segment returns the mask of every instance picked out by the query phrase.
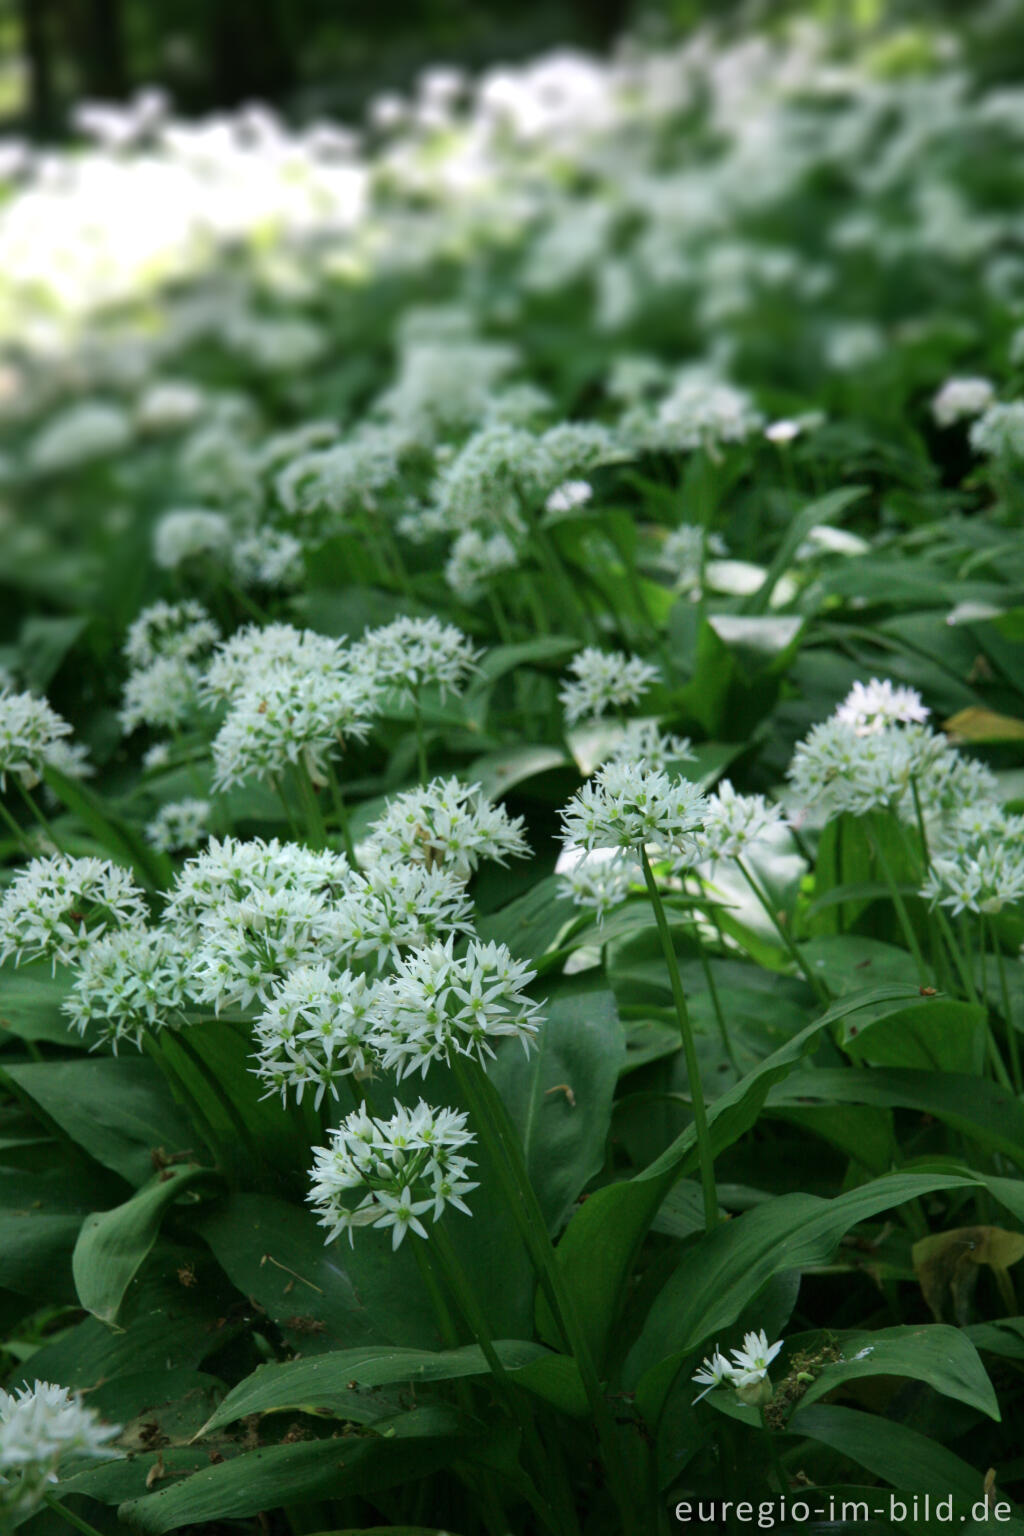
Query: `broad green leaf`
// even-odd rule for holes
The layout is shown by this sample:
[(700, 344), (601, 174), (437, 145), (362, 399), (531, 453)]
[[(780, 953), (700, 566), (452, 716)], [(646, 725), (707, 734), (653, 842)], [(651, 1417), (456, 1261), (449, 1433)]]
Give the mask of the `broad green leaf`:
[(67, 982), (62, 978), (54, 977), (45, 964), (22, 967), (18, 972), (5, 972), (0, 990), (0, 1030), (6, 1030), (24, 1040), (45, 1041), (72, 1049), (84, 1048), (87, 1042), (71, 1027), (67, 1018), (61, 1011), (61, 1003), (67, 992)]
[(899, 1490), (952, 1496), (966, 1500), (983, 1499), (985, 1470), (978, 1471), (936, 1441), (902, 1423), (849, 1408), (820, 1404), (797, 1411), (790, 1423), (789, 1430), (824, 1443)]
[(83, 1307), (104, 1322), (115, 1325), (125, 1292), (155, 1243), (166, 1208), (189, 1189), (216, 1176), (213, 1170), (192, 1165), (177, 1165), (167, 1168), (124, 1204), (106, 1212), (92, 1214), (86, 1218), (74, 1249), (72, 1267), (77, 1294)]
[(995, 1420), (1000, 1420), (999, 1402), (977, 1350), (963, 1330), (941, 1324), (901, 1326), (874, 1332), (844, 1332), (841, 1338), (843, 1359), (826, 1365), (800, 1400), (801, 1410), (849, 1380), (876, 1375), (904, 1376), (923, 1381), (942, 1394), (966, 1403)]
[[(473, 1345), (440, 1352), (403, 1349), (381, 1346), (325, 1354), (284, 1363), (263, 1365), (231, 1391), (203, 1428), (204, 1434), (251, 1414), (291, 1410), (365, 1422), (384, 1417), (374, 1397), (361, 1396), (373, 1389), (397, 1383), (427, 1383), (489, 1374), (490, 1368), (479, 1346)], [(512, 1373), (548, 1355), (543, 1346), (527, 1341), (495, 1341), (494, 1348), (505, 1369)]]
[(391, 1438), (353, 1438), (275, 1445), (209, 1467), (145, 1497), (120, 1505), (117, 1515), (138, 1536), (156, 1536), (213, 1521), (239, 1519), (292, 1503), (342, 1497), (348, 1494), (372, 1495), (394, 1486), (408, 1486), (455, 1458), (466, 1441), (452, 1433), (449, 1417), (429, 1409), (420, 1409), (392, 1422), (396, 1434)]
[(655, 1421), (676, 1372), (685, 1357), (732, 1325), (769, 1277), (782, 1271), (803, 1269), (829, 1260), (840, 1238), (859, 1222), (938, 1189), (980, 1187), (978, 1181), (952, 1174), (896, 1174), (877, 1179), (830, 1200), (801, 1193), (781, 1196), (716, 1227), (691, 1246), (650, 1307), (642, 1332), (626, 1360), (626, 1382), (635, 1386), (646, 1417)]
[(564, 1225), (579, 1193), (604, 1164), (613, 1097), (625, 1054), (624, 1035), (612, 992), (602, 989), (555, 992), (545, 1007), (545, 1023), (528, 1057), (516, 1043), (504, 1046), (490, 1072), (521, 1135), (531, 1179), (552, 1235)]
[(921, 998), (904, 1007), (883, 1013), (863, 1023), (856, 1019), (847, 1021), (840, 1044), (853, 1061), (874, 1066), (929, 1068), (937, 1072), (980, 1073), (983, 1065), (985, 1011), (982, 1006), (947, 998)]
[(42, 1110), (46, 1117), (98, 1161), (138, 1187), (154, 1173), (153, 1152), (161, 1149), (170, 1156), (197, 1151), (195, 1134), (173, 1100), (160, 1071), (146, 1057), (122, 1056), (22, 1064), (5, 1069), (16, 1088)]
[(845, 510), (866, 493), (866, 486), (853, 485), (838, 488), (806, 505), (789, 523), (784, 536), (769, 567), (762, 586), (743, 605), (747, 613), (758, 614), (766, 612), (776, 585), (790, 564), (796, 551), (814, 526), (832, 523), (840, 517)]
[[(596, 1192), (572, 1217), (558, 1246), (558, 1260), (578, 1298), (581, 1320), (597, 1359), (603, 1362), (625, 1285), (641, 1241), (671, 1185), (697, 1167), (695, 1128), (691, 1124), (667, 1150), (632, 1180), (620, 1181)], [(707, 1111), (715, 1155), (734, 1143), (754, 1124), (771, 1086), (787, 1076), (796, 1062), (812, 1047), (823, 1029), (859, 1008), (914, 994), (912, 989), (898, 984), (842, 1000), (762, 1062), (755, 1070), (711, 1103)]]

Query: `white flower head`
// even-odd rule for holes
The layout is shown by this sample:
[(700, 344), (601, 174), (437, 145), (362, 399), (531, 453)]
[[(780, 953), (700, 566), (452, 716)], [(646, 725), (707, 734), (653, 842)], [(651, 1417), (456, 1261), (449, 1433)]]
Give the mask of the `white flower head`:
[(872, 734), (893, 723), (925, 723), (930, 713), (917, 691), (907, 686), (893, 684), (890, 680), (872, 678), (869, 683), (855, 682), (847, 697), (836, 709), (834, 718), (860, 735)]
[(211, 802), (197, 798), (187, 798), (181, 801), (168, 803), (160, 808), (156, 815), (147, 825), (145, 831), (146, 838), (152, 847), (162, 852), (174, 852), (195, 847), (205, 840), (212, 807)]
[(206, 655), (220, 639), (220, 631), (203, 605), (193, 599), (175, 604), (159, 601), (143, 609), (129, 628), (123, 649), (125, 658), (134, 669), (147, 668), (161, 657), (172, 657), (191, 662)]
[(432, 868), (444, 865), (463, 877), (473, 873), (483, 858), (504, 864), (508, 858), (528, 855), (521, 818), (511, 819), (502, 806), (488, 803), (479, 785), (467, 785), (455, 778), (436, 778), (427, 785), (418, 786), (389, 800), (386, 811), (369, 828), (370, 845), (388, 859), (422, 863)]
[(352, 663), (377, 687), (410, 702), (416, 700), (427, 685), (437, 687), (443, 699), (448, 692), (459, 695), (476, 667), (477, 655), (467, 637), (456, 626), (443, 624), (436, 617), (422, 618), (404, 616), (383, 627), (367, 631), (352, 649)]
[(17, 873), (0, 898), (0, 961), (12, 955), (17, 963), (50, 955), (54, 964), (74, 964), (97, 937), (108, 930), (144, 923), (147, 916), (146, 904), (129, 871), (111, 862), (92, 857), (74, 858), (60, 854), (32, 860)]
[(694, 1405), (699, 1402), (713, 1390), (724, 1384), (731, 1383), (733, 1375), (733, 1367), (717, 1346), (710, 1357), (706, 1357), (691, 1379), (704, 1388), (693, 1401)]
[(559, 694), (567, 723), (571, 725), (636, 703), (659, 678), (658, 668), (638, 657), (618, 652), (604, 652), (594, 647), (586, 647), (575, 656), (568, 665), (572, 676), (563, 686)]
[(636, 852), (651, 846), (672, 856), (692, 859), (698, 853), (695, 835), (702, 824), (707, 802), (700, 788), (686, 780), (638, 764), (614, 763), (605, 765), (575, 794), (561, 814), (565, 846), (579, 846), (586, 850), (605, 848)]
[(979, 416), (992, 404), (995, 398), (994, 386), (988, 379), (977, 377), (954, 377), (947, 380), (932, 400), (931, 407), (934, 419), (940, 427), (948, 427), (959, 421)]
[(172, 571), (191, 559), (223, 559), (227, 557), (231, 542), (231, 528), (227, 517), (220, 512), (198, 508), (194, 509), (174, 509), (163, 514), (156, 525), (153, 536), (153, 554), (156, 565)]
[(374, 1019), (374, 997), (379, 983), (345, 970), (336, 974), (325, 963), (301, 965), (286, 975), (269, 998), (255, 1024), (256, 1074), (267, 1085), (268, 1093), (280, 1092), (285, 1103), (290, 1089), (299, 1103), (307, 1086), (313, 1089), (315, 1106), (318, 1110), (326, 1092), (338, 1098), (337, 1082), (346, 1075), (370, 1073), (376, 1060), (368, 1038)]
[(91, 1027), (99, 1031), (99, 1043), (110, 1043), (116, 1055), (120, 1041), (132, 1040), (140, 1049), (143, 1037), (166, 1026), (179, 1027), (187, 1000), (187, 961), (178, 935), (166, 929), (135, 925), (99, 935), (81, 952), (71, 991), (61, 1006), (72, 1027), (84, 1035)]
[(103, 1459), (122, 1455), (108, 1444), (120, 1431), (120, 1426), (102, 1423), (95, 1411), (84, 1405), (81, 1396), (55, 1384), (36, 1380), (32, 1387), (18, 1388), (13, 1394), (0, 1389), (0, 1515), (17, 1519), (19, 1524), (41, 1506), (52, 1486), (58, 1482), (62, 1463), (69, 1458)]
[(331, 1146), (315, 1148), (311, 1190), (307, 1197), (327, 1233), (327, 1244), (346, 1231), (353, 1244), (355, 1227), (391, 1228), (393, 1250), (398, 1248), (409, 1230), (425, 1239), (428, 1235), (425, 1223), (438, 1221), (449, 1204), (470, 1215), (465, 1198), (477, 1185), (464, 1176), (474, 1164), (465, 1154), (475, 1139), (467, 1127), (467, 1115), (450, 1109), (433, 1109), (421, 1100), (414, 1110), (395, 1104), (395, 1114), (389, 1119), (372, 1118), (363, 1108), (352, 1113), (331, 1134)]
[(703, 826), (697, 837), (698, 847), (701, 858), (712, 862), (743, 857), (751, 845), (764, 838), (776, 827), (784, 824), (784, 817), (780, 807), (771, 804), (761, 795), (738, 795), (729, 781), (723, 781), (716, 792), (708, 797), (705, 805)]
[(0, 791), (6, 789), (7, 774), (14, 774), (26, 790), (33, 788), (41, 779), (43, 766), (50, 761), (54, 748), (71, 733), (72, 728), (47, 702), (28, 692), (15, 692), (4, 689), (0, 694)]

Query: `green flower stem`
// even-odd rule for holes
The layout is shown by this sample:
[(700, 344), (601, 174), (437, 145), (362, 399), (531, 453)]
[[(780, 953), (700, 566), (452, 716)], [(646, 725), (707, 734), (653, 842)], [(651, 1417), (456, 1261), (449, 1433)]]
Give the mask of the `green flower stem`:
[(820, 977), (816, 976), (797, 947), (791, 936), (773, 908), (769, 899), (744, 861), (737, 857), (735, 864), (777, 933), (787, 953), (800, 973), (811, 987), (820, 1002), (827, 1006), (832, 1000), (828, 987)]
[(455, 1054), (451, 1061), (464, 1094), (476, 1129), (505, 1192), (511, 1212), (522, 1235), (549, 1306), (576, 1361), (602, 1449), (609, 1485), (619, 1512), (622, 1536), (643, 1536), (638, 1509), (616, 1438), (615, 1427), (587, 1338), (581, 1324), (572, 1293), (566, 1285), (531, 1182), (517, 1134), (498, 1093), (480, 1064)]
[(994, 932), (990, 923), (990, 932), (994, 942), (1003, 1013), (1009, 1047), (1011, 1071), (1015, 1088), (1018, 1095), (1024, 1092), (1019, 1043), (1014, 1022), (1004, 955), (998, 937)]
[[(529, 1404), (524, 1401), (522, 1389), (517, 1388), (495, 1349), (487, 1321), (446, 1232), (438, 1221), (431, 1226), (430, 1244), (446, 1283), (487, 1363), (499, 1394), (507, 1407), (511, 1420), (521, 1429), (525, 1447), (533, 1464), (537, 1489), (542, 1489), (549, 1479), (547, 1461), (534, 1424)], [(566, 1536), (564, 1516), (566, 1505), (573, 1519), (569, 1531), (577, 1525), (568, 1494), (562, 1499), (564, 1517), (560, 1519), (549, 1496), (539, 1492), (532, 1504), (537, 1514), (555, 1536)]]
[(959, 924), (962, 946), (953, 939), (951, 926), (939, 909), (959, 971), (970, 1001), (983, 1007), (985, 1011), (985, 1027), (987, 1048), (994, 1075), (1003, 1087), (1013, 1093), (1013, 1086), (994, 1035), (985, 997), (979, 994), (976, 986), (973, 950), (970, 926), (962, 913)]
[(640, 844), (639, 851), (645, 881), (653, 909), (671, 986), (684, 1051), (698, 1146), (704, 1202), (705, 1226), (709, 1231), (716, 1225), (718, 1218), (718, 1205), (713, 1163), (713, 1155), (693, 1032), (679, 972), (677, 959), (660, 893), (644, 846)]
[(345, 853), (353, 870), (358, 870), (359, 866), (356, 858), (347, 810), (343, 795), (333, 764), (329, 760), (327, 770), (337, 824), (341, 835)]
[(83, 1536), (102, 1536), (97, 1528), (80, 1516), (68, 1510), (60, 1500), (52, 1495), (48, 1494), (44, 1496), (44, 1504)]
[(24, 830), (15, 820), (7, 809), (2, 800), (0, 800), (0, 816), (24, 852), (31, 858), (36, 854)]
[(425, 786), (428, 782), (428, 764), (424, 728), (420, 698), (417, 693), (414, 704), (417, 751), (417, 764), (420, 783)]
[(313, 784), (306, 764), (300, 762), (296, 766), (294, 775), (306, 825), (306, 843), (315, 850), (321, 850), (327, 846), (327, 835), (322, 812), (315, 787)]
[(694, 911), (693, 916), (693, 930), (699, 957), (716, 1021), (729, 1064), (738, 1073), (739, 1069), (729, 1036), (716, 984), (700, 930), (698, 916)]
[(928, 981), (928, 971), (902, 895), (899, 890), (890, 864), (884, 850), (884, 838), (876, 836), (873, 829), (868, 826), (868, 840), (877, 861), (881, 868), (908, 947), (913, 957), (918, 973), (919, 985), (926, 985)]
[(26, 789), (19, 776), (15, 772), (14, 777), (18, 790), (30, 813), (39, 825), (55, 849), (59, 852), (63, 852), (62, 846), (55, 834), (49, 821), (32, 796)]
[(275, 776), (271, 776), (271, 783), (281, 802), (289, 829), (291, 840), (297, 842), (301, 840), (299, 830), (295, 820), (292, 807), (281, 783)]

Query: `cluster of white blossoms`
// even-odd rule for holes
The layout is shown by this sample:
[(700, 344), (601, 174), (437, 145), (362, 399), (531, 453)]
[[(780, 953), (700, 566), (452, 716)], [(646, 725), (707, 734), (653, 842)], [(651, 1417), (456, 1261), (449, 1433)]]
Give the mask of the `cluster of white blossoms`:
[(619, 652), (605, 652), (593, 647), (585, 647), (569, 663), (571, 678), (562, 685), (559, 695), (567, 725), (573, 725), (582, 720), (595, 719), (611, 711), (618, 711), (639, 701), (660, 678), (658, 668), (639, 657)]
[(0, 1388), (0, 1516), (22, 1523), (41, 1505), (54, 1484), (58, 1483), (62, 1463), (71, 1458), (103, 1459), (122, 1455), (109, 1444), (120, 1432), (121, 1426), (103, 1423), (95, 1411), (85, 1406), (80, 1396), (58, 1385), (36, 1380), (32, 1387), (19, 1388), (12, 1394)]
[(768, 802), (763, 795), (738, 795), (731, 783), (726, 780), (720, 783), (716, 791), (707, 797), (703, 811), (703, 821), (696, 840), (700, 858), (709, 862), (743, 858), (751, 845), (768, 838), (774, 829), (786, 825), (781, 808)]
[[(470, 1215), (463, 1198), (477, 1186), (464, 1176), (474, 1165), (465, 1153), (475, 1139), (467, 1127), (465, 1114), (449, 1109), (433, 1109), (422, 1101), (412, 1110), (395, 1103), (395, 1114), (387, 1120), (372, 1117), (365, 1109), (355, 1111), (330, 1133), (331, 1145), (314, 1149), (313, 1182), (308, 1198), (330, 1243), (346, 1231), (352, 1243), (356, 1227), (391, 1228), (393, 1249), (397, 1249), (410, 1229), (423, 1239), (429, 1236), (424, 1222), (436, 1223), (449, 1205)], [(362, 1198), (355, 1204), (353, 1198), (363, 1191)]]
[(399, 471), (399, 445), (393, 433), (371, 428), (341, 443), (301, 453), (279, 472), (275, 481), (276, 494), (287, 513), (301, 523), (304, 538), (310, 534), (321, 537), (344, 528), (353, 516), (374, 510), (378, 496), (397, 479)]
[(991, 458), (1014, 461), (1024, 458), (1024, 399), (1010, 402), (992, 404), (973, 422), (969, 434), (970, 445), (977, 452)]
[(376, 1058), (367, 1036), (374, 1021), (373, 1000), (380, 983), (346, 970), (336, 973), (325, 963), (298, 966), (283, 979), (255, 1023), (256, 1075), (267, 1084), (268, 1094), (279, 1092), (285, 1103), (290, 1089), (300, 1104), (306, 1087), (313, 1088), (315, 1108), (319, 1109), (326, 1093), (338, 1098), (337, 1080), (351, 1074), (361, 1076), (370, 1073)]
[(559, 885), (559, 895), (572, 899), (575, 904), (585, 911), (592, 911), (599, 926), (610, 912), (623, 905), (633, 888), (643, 883), (643, 875), (639, 863), (617, 855), (607, 856), (607, 850), (601, 849), (577, 856), (564, 873)]
[(31, 789), (41, 781), (43, 767), (54, 759), (55, 752), (65, 738), (71, 734), (72, 727), (45, 701), (28, 692), (9, 691), (5, 688), (0, 693), (0, 791), (6, 790), (7, 774), (13, 774), (25, 789)]
[(650, 848), (674, 860), (694, 861), (698, 852), (697, 833), (703, 823), (707, 799), (697, 785), (641, 763), (606, 763), (585, 783), (560, 813), (563, 826), (563, 841), (566, 848), (609, 849), (637, 852)]
[(747, 1405), (760, 1406), (769, 1400), (772, 1394), (768, 1374), (769, 1367), (782, 1348), (784, 1341), (780, 1340), (769, 1345), (766, 1333), (762, 1330), (745, 1334), (742, 1349), (732, 1349), (732, 1361), (728, 1360), (716, 1346), (712, 1355), (706, 1358), (692, 1378), (703, 1389), (694, 1402), (700, 1402), (709, 1392), (722, 1385), (728, 1385), (734, 1388), (740, 1401)]
[(97, 936), (79, 953), (71, 990), (61, 1005), (73, 1028), (83, 1035), (92, 1029), (97, 1035), (94, 1047), (108, 1042), (116, 1055), (119, 1043), (126, 1039), (141, 1048), (143, 1036), (180, 1023), (188, 1001), (188, 962), (178, 935), (166, 929), (150, 928), (140, 924)]
[(458, 535), (451, 547), (445, 567), (445, 580), (452, 591), (464, 602), (473, 603), (488, 589), (495, 577), (503, 572), (516, 569), (520, 560), (519, 551), (508, 535), (501, 531), (485, 534), (477, 529), (467, 529)]
[(948, 427), (959, 421), (978, 416), (988, 409), (995, 399), (995, 389), (990, 380), (980, 377), (954, 377), (947, 380), (933, 398), (931, 406), (933, 416), (939, 427)]
[(27, 457), (29, 469), (40, 476), (61, 473), (87, 463), (121, 453), (131, 441), (132, 433), (129, 418), (119, 406), (100, 400), (86, 400), (70, 406), (54, 417), (42, 428), (29, 444)]
[(160, 657), (176, 657), (185, 661), (195, 661), (209, 653), (221, 638), (220, 630), (204, 606), (194, 599), (179, 603), (157, 602), (143, 609), (129, 627), (123, 649), (125, 658), (133, 669), (147, 668)]
[(330, 677), (344, 665), (347, 653), (344, 639), (325, 636), (310, 630), (299, 630), (286, 623), (271, 623), (262, 627), (256, 624), (245, 625), (219, 645), (204, 672), (200, 689), (201, 701), (210, 707), (226, 702), (235, 703), (258, 682), (260, 676), (279, 665), (300, 672)]
[(420, 948), (397, 961), (393, 975), (383, 982), (375, 998), (377, 1021), (372, 1040), (384, 1070), (394, 1070), (399, 1079), (419, 1069), (424, 1075), (433, 1061), (449, 1062), (454, 1055), (472, 1056), (482, 1062), (485, 1055), (494, 1055), (492, 1040), (509, 1037), (520, 1040), (527, 1052), (541, 1025), (541, 1005), (527, 996), (525, 989), (536, 977), (525, 962), (515, 960), (504, 945), (471, 940), (464, 956), (456, 956), (452, 939)]
[(572, 514), (589, 503), (593, 495), (593, 488), (587, 480), (566, 480), (547, 496), (544, 504), (549, 522)]
[(655, 719), (637, 719), (627, 722), (620, 739), (601, 757), (603, 764), (642, 763), (645, 768), (664, 771), (671, 764), (696, 760), (690, 739), (663, 733)]
[(870, 735), (894, 724), (924, 724), (930, 713), (917, 691), (908, 686), (894, 684), (890, 681), (872, 678), (869, 683), (855, 682), (846, 698), (836, 709), (833, 719), (849, 727), (858, 735)]
[(145, 831), (146, 840), (159, 852), (174, 852), (198, 846), (208, 836), (208, 824), (213, 808), (211, 802), (200, 798), (190, 797), (180, 801), (164, 804), (147, 825)]
[(422, 864), (383, 859), (353, 877), (348, 891), (334, 909), (331, 931), (335, 951), (349, 958), (374, 962), (378, 970), (398, 960), (402, 952), (472, 931), (472, 902), (460, 873), (448, 867), (429, 868)]
[(198, 700), (197, 689), (200, 674), (194, 664), (178, 656), (168, 655), (158, 657), (147, 666), (130, 674), (125, 683), (119, 715), (122, 730), (128, 735), (143, 724), (154, 729), (174, 730), (180, 727), (196, 709)]
[(389, 799), (385, 812), (370, 826), (368, 843), (363, 846), (365, 863), (382, 855), (389, 860), (404, 860), (434, 868), (443, 864), (462, 877), (474, 872), (482, 859), (504, 864), (509, 857), (525, 857), (529, 852), (524, 835), (522, 818), (511, 819), (503, 807), (488, 802), (479, 784), (466, 784), (453, 777), (436, 779)]
[(928, 875), (920, 894), (932, 903), (949, 907), (955, 915), (967, 911), (977, 914), (996, 915), (1006, 906), (1024, 900), (1024, 816), (1007, 814), (996, 802), (981, 801), (960, 811), (942, 834), (931, 861)]
[(75, 964), (96, 939), (107, 930), (144, 924), (148, 915), (145, 901), (127, 869), (95, 857), (73, 858), (60, 854), (31, 860), (16, 873), (0, 899), (0, 962), (12, 956), (16, 963), (48, 957), (56, 964)]
[(171, 509), (162, 515), (155, 526), (153, 536), (153, 559), (159, 567), (166, 570), (175, 570), (187, 562), (195, 560), (210, 561), (226, 561), (230, 551), (232, 533), (230, 521), (223, 513), (203, 508)]
[(388, 625), (366, 631), (351, 651), (352, 665), (378, 688), (402, 701), (416, 702), (426, 687), (437, 687), (443, 700), (449, 692), (459, 696), (476, 667), (477, 654), (468, 638), (456, 626), (443, 624), (437, 617), (422, 618), (403, 616)]
[(174, 729), (180, 726), (196, 708), (203, 660), (220, 638), (220, 631), (202, 604), (192, 600), (176, 604), (159, 602), (144, 609), (130, 627), (124, 646), (124, 655), (133, 668), (125, 684), (120, 715), (121, 727), (127, 734), (144, 724), (154, 728)]
[(719, 458), (722, 445), (743, 441), (762, 428), (764, 419), (748, 393), (701, 368), (689, 368), (680, 373), (674, 386), (658, 403), (653, 413), (645, 406), (635, 408), (622, 419), (622, 431), (647, 449), (688, 452), (702, 448), (712, 458)]

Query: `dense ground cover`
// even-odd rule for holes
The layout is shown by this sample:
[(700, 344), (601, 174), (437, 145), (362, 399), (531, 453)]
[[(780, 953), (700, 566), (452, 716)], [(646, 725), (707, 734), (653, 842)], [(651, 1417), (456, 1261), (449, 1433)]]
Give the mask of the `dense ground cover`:
[(407, 100), (381, 101), (362, 140), (329, 124), (293, 133), (262, 109), (189, 128), (155, 99), (81, 117), (97, 142), (56, 157), (13, 153), (0, 223), (4, 452), (0, 1051), (0, 1510), (6, 1529), (112, 1531), (649, 1532), (688, 1498), (952, 1499), (965, 1522), (1021, 1529), (1020, 1376), (1024, 1336), (1013, 1265), (1024, 1255), (1022, 605), (1024, 278), (1020, 216), (1024, 92), (974, 78), (970, 40), (910, 32), (842, 40), (804, 24), (765, 38), (714, 36), (600, 63), (566, 55), (471, 84), (435, 69)]

